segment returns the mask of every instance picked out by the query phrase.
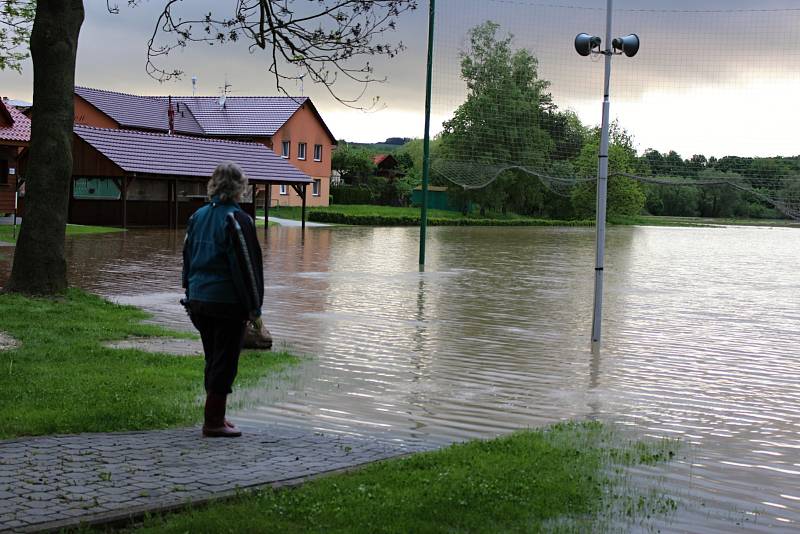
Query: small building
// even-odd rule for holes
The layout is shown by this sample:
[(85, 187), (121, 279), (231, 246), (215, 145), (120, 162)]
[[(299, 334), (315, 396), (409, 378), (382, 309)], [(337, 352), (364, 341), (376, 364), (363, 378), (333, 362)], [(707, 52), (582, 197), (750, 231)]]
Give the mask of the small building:
[(143, 96), (82, 87), (75, 87), (75, 124), (111, 129), (121, 129), (167, 133), (171, 132), (188, 136), (223, 139), (260, 143), (312, 179), (309, 198), (303, 199), (289, 185), (275, 182), (267, 192), (266, 186), (257, 188), (257, 196), (262, 199), (265, 192), (271, 206), (300, 206), (305, 201), (308, 206), (328, 206), (329, 200), (332, 152), (337, 142), (311, 100), (307, 97), (255, 96), (196, 97), (190, 96)]
[[(454, 200), (448, 196), (448, 188), (443, 186), (428, 186), (428, 208), (450, 211), (463, 211), (464, 206), (458, 206)], [(422, 186), (417, 186), (412, 192), (411, 203), (413, 207), (421, 207), (423, 200)], [(468, 212), (470, 208), (468, 203), (466, 208)]]
[(0, 103), (0, 214), (11, 214), (17, 212), (17, 172), (21, 151), (28, 146), (30, 140), (31, 124), (27, 117), (4, 99)]
[(305, 209), (306, 192), (313, 180), (260, 143), (237, 141), (111, 128), (100, 128), (76, 125), (74, 129), (73, 166), (68, 219), (70, 223), (115, 226), (157, 226), (174, 228), (184, 225), (193, 212), (206, 202), (206, 183), (215, 168), (221, 161), (234, 161), (242, 167), (252, 187), (241, 204), (246, 211), (255, 216), (255, 188), (275, 186), (292, 187)]
[(378, 154), (373, 157), (373, 162), (376, 167), (376, 175), (392, 179), (402, 175), (402, 173), (399, 168), (399, 163), (393, 155), (389, 154)]

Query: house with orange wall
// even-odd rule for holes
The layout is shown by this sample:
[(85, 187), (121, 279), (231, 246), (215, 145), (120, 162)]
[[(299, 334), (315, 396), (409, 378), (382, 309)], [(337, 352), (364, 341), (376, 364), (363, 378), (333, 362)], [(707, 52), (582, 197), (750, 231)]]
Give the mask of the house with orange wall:
[[(306, 201), (308, 206), (328, 206), (329, 199), (332, 153), (337, 143), (312, 101), (308, 97), (240, 96), (217, 97), (163, 96), (142, 96), (82, 87), (75, 87), (75, 124), (106, 128), (115, 128), (186, 135), (262, 143), (299, 170), (313, 179)], [(270, 200), (270, 206), (300, 206), (302, 202), (301, 193), (285, 184), (260, 187), (256, 193), (262, 206), (265, 194)], [(193, 191), (186, 191), (187, 198), (200, 193)]]
[(3, 99), (0, 103), (0, 214), (11, 214), (16, 212), (17, 208), (16, 200), (19, 157), (23, 149), (29, 145), (31, 127), (30, 120), (13, 106), (8, 104)]

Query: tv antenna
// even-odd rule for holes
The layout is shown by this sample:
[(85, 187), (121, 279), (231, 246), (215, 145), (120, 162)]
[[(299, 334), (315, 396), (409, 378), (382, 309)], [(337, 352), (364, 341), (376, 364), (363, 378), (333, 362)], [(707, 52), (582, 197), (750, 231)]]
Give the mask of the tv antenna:
[(220, 108), (225, 108), (227, 97), (231, 90), (232, 85), (228, 81), (226, 75), (224, 85), (219, 88), (221, 94), (218, 101)]

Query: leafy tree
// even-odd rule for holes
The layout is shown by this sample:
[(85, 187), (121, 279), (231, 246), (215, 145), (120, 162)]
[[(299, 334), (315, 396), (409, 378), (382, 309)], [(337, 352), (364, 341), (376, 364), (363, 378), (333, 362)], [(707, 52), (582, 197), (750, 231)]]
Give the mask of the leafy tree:
[(366, 149), (355, 148), (348, 144), (344, 143), (340, 143), (338, 147), (334, 150), (331, 164), (333, 172), (338, 172), (346, 183), (355, 184), (364, 182), (366, 178), (375, 173), (375, 166), (372, 155)]
[(645, 209), (652, 215), (693, 217), (700, 215), (700, 192), (698, 187), (690, 186), (670, 186), (655, 184), (648, 184), (645, 188), (646, 202)]
[[(616, 124), (612, 124), (610, 131), (609, 158), (609, 177), (607, 193), (607, 215), (638, 215), (645, 205), (645, 195), (639, 182), (618, 173), (634, 174), (643, 171), (642, 162), (637, 158), (631, 135)], [(586, 142), (575, 163), (575, 167), (579, 176), (591, 177), (597, 175), (597, 158), (599, 153), (600, 133), (599, 128), (595, 128), (590, 139)], [(575, 215), (580, 218), (588, 218), (594, 216), (596, 209), (596, 181), (582, 183), (573, 189), (572, 202)]]
[[(711, 217), (715, 218), (724, 217), (731, 217), (735, 214), (737, 207), (743, 200), (743, 193), (739, 190), (726, 185), (699, 187), (699, 208), (701, 217)], [(741, 182), (742, 177), (739, 174), (730, 172), (723, 172), (713, 169), (708, 169), (701, 172), (698, 176), (699, 179), (704, 180), (724, 179), (733, 182)]]
[[(278, 88), (282, 90), (284, 81), (307, 74), (311, 80), (324, 86), (336, 100), (353, 106), (358, 98), (344, 98), (334, 88), (339, 77), (364, 85), (382, 80), (375, 77), (369, 60), (376, 55), (393, 57), (403, 49), (403, 45), (379, 41), (386, 32), (395, 28), (397, 16), (416, 7), (416, 0), (316, 0), (312, 2), (297, 0), (233, 0), (215, 3), (216, 12), (192, 15), (190, 4), (172, 0), (164, 0), (164, 9), (157, 21), (147, 51), (147, 73), (161, 80), (179, 76), (180, 69), (168, 70), (157, 65), (170, 51), (197, 42), (216, 44), (246, 40), (252, 47), (266, 50)], [(7, 290), (35, 294), (58, 294), (67, 287), (64, 241), (72, 164), (73, 92), (78, 37), (84, 17), (83, 0), (3, 0), (0, 12), (0, 68), (18, 69), (27, 54), (23, 46), (30, 28), (30, 52), (33, 62), (34, 98), (24, 221), (16, 249), (10, 281), (5, 286)], [(162, 43), (158, 38), (167, 35), (173, 41)], [(118, 13), (118, 9), (107, 2), (108, 11)], [(129, 5), (137, 5), (137, 0), (129, 0)]]
[[(466, 101), (458, 107), (452, 119), (444, 123), (441, 138), (441, 154), (444, 159), (475, 163), (474, 169), (484, 168), (489, 173), (494, 172), (498, 164), (519, 165), (536, 169), (544, 169), (553, 148), (553, 142), (544, 127), (543, 115), (545, 110), (553, 110), (551, 97), (546, 91), (549, 83), (538, 78), (538, 60), (529, 50), (512, 48), (513, 37), (509, 35), (504, 38), (498, 37), (499, 24), (489, 21), (468, 31), (469, 44), (467, 49), (461, 52), (461, 76), (467, 86)], [(485, 208), (507, 210), (513, 197), (516, 208), (525, 201), (520, 198), (520, 185), (527, 184), (524, 196), (537, 196), (533, 189), (542, 188), (541, 184), (528, 184), (536, 180), (523, 172), (513, 170), (503, 173), (487, 187), (464, 193), (468, 200), (480, 202), (482, 212)]]
[(29, 57), (28, 43), (30, 38), (32, 22), (35, 12), (35, 3), (27, 0), (3, 0), (0, 4), (0, 70), (10, 69), (21, 73), (21, 63)]

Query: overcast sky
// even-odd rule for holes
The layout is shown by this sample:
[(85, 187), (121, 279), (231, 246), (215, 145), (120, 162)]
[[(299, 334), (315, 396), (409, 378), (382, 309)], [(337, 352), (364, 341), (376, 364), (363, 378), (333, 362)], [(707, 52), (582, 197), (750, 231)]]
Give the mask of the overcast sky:
[[(800, 20), (800, 11), (728, 13), (684, 13), (679, 10), (799, 9), (800, 2), (788, 0), (616, 0), (614, 35), (636, 32), (642, 39), (642, 50), (636, 58), (614, 58), (611, 113), (634, 134), (639, 148), (676, 149), (686, 158), (693, 154), (800, 155), (794, 132), (800, 121), (800, 107), (795, 104), (800, 90), (800, 50), (785, 45), (796, 41)], [(438, 0), (436, 71), (434, 79), (434, 130), (439, 130), (442, 122), (463, 99), (463, 87), (458, 75), (458, 51), (464, 48), (466, 30), (490, 18), (501, 24), (502, 30), (514, 33), (516, 46), (530, 48), (540, 59), (540, 75), (551, 81), (553, 97), (561, 107), (574, 109), (587, 124), (599, 123), (602, 92), (602, 62), (576, 56), (571, 42), (578, 31), (604, 35), (605, 0), (587, 0), (534, 2), (526, 0)], [(212, 46), (197, 44), (169, 56), (165, 65), (186, 71), (185, 80), (160, 84), (144, 71), (145, 49), (164, 0), (152, 0), (132, 9), (120, 0), (120, 15), (108, 14), (103, 0), (85, 0), (87, 16), (81, 33), (76, 84), (139, 94), (191, 94), (191, 75), (197, 75), (199, 95), (218, 95), (226, 76), (236, 95), (277, 95), (264, 52), (249, 53), (245, 46)], [(387, 83), (372, 86), (366, 97), (380, 96), (381, 110), (369, 113), (350, 110), (333, 101), (321, 88), (305, 83), (305, 94), (312, 97), (335, 135), (341, 139), (371, 142), (391, 136), (422, 136), (427, 19), (427, 1), (421, 0), (419, 10), (402, 16), (393, 38), (406, 44), (408, 49), (395, 60), (376, 62), (376, 74), (388, 76)], [(0, 72), (0, 95), (26, 100), (32, 99), (32, 68), (27, 62), (23, 74)], [(184, 12), (196, 15), (236, 3), (232, 0), (191, 0)], [(289, 90), (299, 95), (300, 87), (290, 83)], [(349, 95), (355, 88), (341, 86), (342, 93)]]

